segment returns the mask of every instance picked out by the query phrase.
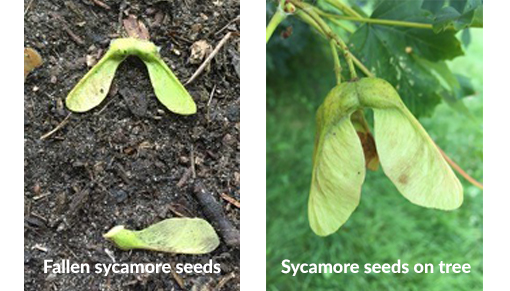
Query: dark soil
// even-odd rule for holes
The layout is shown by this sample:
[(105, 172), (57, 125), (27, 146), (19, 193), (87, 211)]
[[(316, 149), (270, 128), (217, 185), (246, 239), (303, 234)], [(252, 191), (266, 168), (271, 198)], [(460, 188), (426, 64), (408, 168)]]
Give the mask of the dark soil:
[[(83, 0), (77, 1), (25, 0), (25, 47), (33, 47), (43, 56), (44, 64), (29, 75), (25, 83), (25, 177), (24, 191), (25, 203), (25, 290), (216, 290), (222, 284), (221, 290), (239, 290), (239, 249), (222, 243), (213, 253), (201, 256), (175, 255), (145, 251), (121, 251), (103, 238), (102, 234), (115, 225), (123, 224), (130, 229), (142, 229), (163, 219), (177, 216), (204, 217), (203, 210), (193, 195), (194, 182), (201, 181), (220, 203), (234, 226), (239, 228), (239, 209), (222, 198), (221, 193), (239, 200), (239, 62), (239, 21), (230, 22), (239, 15), (239, 0), (205, 1), (161, 1)], [(67, 94), (88, 70), (87, 61), (98, 60), (107, 49), (110, 41), (126, 34), (119, 19), (126, 18), (128, 14), (136, 15), (149, 29), (151, 40), (161, 47), (161, 54), (183, 84), (200, 66), (189, 62), (191, 44), (199, 40), (205, 40), (214, 47), (229, 31), (235, 34), (220, 51), (206, 71), (187, 87), (199, 107), (196, 115), (182, 116), (169, 112), (156, 99), (143, 63), (135, 58), (126, 60), (118, 70), (109, 95), (103, 103), (93, 110), (82, 114), (73, 113), (62, 127), (44, 140), (39, 138), (58, 126), (69, 114), (63, 103)], [(221, 274), (180, 274), (182, 288), (173, 274), (113, 274), (108, 276), (93, 274), (44, 274), (42, 265), (45, 258), (60, 262), (63, 258), (78, 263), (125, 263), (207, 263), (210, 259), (221, 264)]]

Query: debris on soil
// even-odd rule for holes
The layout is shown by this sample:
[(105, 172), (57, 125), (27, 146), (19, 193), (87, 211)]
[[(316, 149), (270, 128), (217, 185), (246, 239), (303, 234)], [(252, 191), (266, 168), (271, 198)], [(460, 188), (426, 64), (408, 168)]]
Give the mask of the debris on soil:
[(42, 58), (38, 52), (35, 49), (31, 48), (24, 48), (24, 78), (26, 79), (27, 75), (35, 69), (41, 66), (43, 62)]
[(207, 41), (203, 40), (200, 40), (196, 42), (191, 46), (191, 55), (188, 61), (192, 64), (198, 64), (202, 62), (205, 57), (209, 56), (212, 51), (212, 47)]
[(147, 28), (141, 20), (138, 20), (136, 16), (131, 14), (125, 19), (123, 21), (124, 28), (129, 37), (131, 37), (145, 40), (149, 40), (150, 38), (149, 32)]

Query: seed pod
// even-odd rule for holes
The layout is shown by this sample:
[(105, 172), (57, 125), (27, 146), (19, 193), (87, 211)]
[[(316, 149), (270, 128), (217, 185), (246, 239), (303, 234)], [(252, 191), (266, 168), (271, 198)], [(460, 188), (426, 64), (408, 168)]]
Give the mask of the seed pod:
[(417, 205), (444, 210), (452, 210), (461, 206), (463, 199), (463, 190), (460, 182), (437, 148), (435, 144), (421, 125), (404, 104), (395, 89), (385, 80), (374, 78), (364, 78), (357, 82), (357, 91), (362, 105), (374, 109), (374, 121), (375, 141), (381, 164), (384, 171), (397, 188), (408, 200)]
[(362, 110), (357, 110), (351, 115), (351, 120), (357, 133), (362, 145), (367, 169), (374, 171), (378, 170), (379, 164), (379, 160), (374, 138), (366, 121)]
[(109, 90), (116, 71), (121, 62), (129, 55), (133, 55), (138, 57), (144, 62), (147, 67), (152, 84), (157, 98), (172, 112), (183, 115), (187, 115), (196, 113), (196, 105), (190, 95), (161, 58), (158, 51), (158, 47), (151, 42), (133, 38), (122, 38), (112, 41), (109, 49), (105, 55), (79, 82), (68, 95), (66, 100), (66, 104), (69, 109), (76, 112), (85, 112), (99, 105), (105, 98)]
[(207, 221), (197, 218), (170, 218), (162, 221), (139, 231), (126, 230), (122, 225), (113, 228), (103, 236), (114, 242), (116, 246), (123, 250), (138, 249), (143, 249), (170, 253), (187, 254), (205, 254), (211, 252), (217, 248), (219, 244), (219, 239), (214, 229)]
[(311, 228), (317, 235), (325, 236), (335, 232), (350, 216), (359, 204), (361, 187), (365, 177), (365, 160), (362, 146), (351, 120), (351, 115), (359, 106), (355, 83), (341, 83), (330, 92), (317, 112), (317, 129), (313, 159), (312, 179), (308, 207), (308, 215)]

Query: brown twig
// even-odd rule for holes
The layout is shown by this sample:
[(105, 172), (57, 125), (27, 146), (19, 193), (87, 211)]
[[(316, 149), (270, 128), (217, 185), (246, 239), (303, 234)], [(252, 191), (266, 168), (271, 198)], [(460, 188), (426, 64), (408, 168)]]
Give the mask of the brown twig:
[(216, 84), (215, 84), (210, 94), (210, 95), (207, 105), (207, 113), (206, 118), (207, 116), (207, 121), (210, 122), (210, 106), (215, 93), (216, 88)]
[(483, 184), (477, 181), (468, 174), (458, 165), (438, 146), (437, 147), (444, 158), (448, 163), (454, 169), (463, 177), (469, 182), (480, 189), (483, 190)]
[(224, 193), (221, 193), (220, 195), (223, 199), (240, 209), (240, 202)]
[(191, 167), (187, 169), (183, 175), (176, 185), (178, 188), (182, 188), (186, 183), (188, 181), (192, 174), (192, 170)]
[(80, 45), (84, 45), (85, 43), (82, 39), (71, 30), (67, 25), (63, 25), (63, 28), (67, 33), (74, 41)]
[(30, 0), (30, 1), (27, 6), (24, 12), (24, 15), (26, 15), (31, 7), (34, 1), (35, 0)]
[(190, 169), (191, 169), (192, 178), (194, 179), (196, 178), (196, 174), (195, 163), (194, 148), (192, 144), (190, 154), (190, 161), (191, 165)]
[(207, 66), (212, 60), (214, 58), (221, 48), (227, 41), (231, 36), (233, 34), (230, 32), (225, 35), (212, 52), (208, 57), (201, 65), (192, 76), (185, 84), (186, 85), (190, 84), (193, 81), (202, 73)]
[(112, 8), (103, 2), (99, 0), (92, 0), (92, 2), (98, 6), (99, 6), (107, 10), (109, 10)]
[(59, 123), (56, 127), (47, 133), (41, 136), (40, 139), (40, 140), (44, 140), (50, 137), (51, 136), (66, 125), (69, 120), (72, 113), (69, 113), (64, 119), (63, 121)]
[(215, 289), (213, 290), (220, 290), (224, 287), (227, 282), (235, 278), (236, 276), (234, 272), (232, 272), (222, 277), (218, 283)]
[(172, 276), (182, 290), (185, 290), (185, 283), (183, 278), (176, 272), (175, 271), (175, 264), (172, 264), (170, 269)]
[(215, 33), (215, 36), (221, 33), (222, 32), (230, 26), (231, 24), (240, 20), (240, 15), (238, 15), (238, 16), (230, 21), (223, 27)]
[(239, 230), (236, 229), (225, 214), (221, 205), (213, 196), (212, 193), (208, 192), (201, 181), (197, 181), (195, 184), (194, 195), (197, 200), (202, 207), (203, 212), (207, 218), (211, 221), (211, 223), (217, 230), (227, 245), (233, 247), (240, 247), (240, 235)]

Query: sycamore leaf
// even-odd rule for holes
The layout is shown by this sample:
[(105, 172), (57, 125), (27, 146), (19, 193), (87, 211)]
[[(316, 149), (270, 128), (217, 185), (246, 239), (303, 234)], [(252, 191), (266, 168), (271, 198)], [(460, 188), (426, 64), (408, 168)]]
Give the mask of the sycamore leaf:
[(330, 92), (317, 112), (317, 129), (313, 163), (312, 179), (308, 207), (308, 215), (311, 228), (317, 235), (326, 236), (335, 232), (340, 226), (344, 224), (359, 204), (361, 189), (365, 176), (365, 160), (362, 146), (355, 129), (350, 119), (351, 114), (356, 110), (359, 105), (354, 83), (343, 83), (335, 88)]
[(452, 1), (449, 6), (444, 7), (436, 13), (434, 17), (433, 28), (436, 33), (450, 29), (458, 31), (468, 27), (483, 27), (483, 11), (482, 0), (459, 0), (455, 1)]
[[(441, 85), (439, 81), (429, 68), (416, 61), (418, 57), (434, 62), (452, 59), (463, 54), (460, 42), (455, 36), (455, 31), (445, 31), (437, 34), (429, 29), (423, 29), (367, 24), (362, 24), (350, 38), (350, 49), (375, 75), (389, 81), (399, 92), (406, 104), (415, 115), (429, 115), (437, 104), (441, 102)], [(431, 13), (421, 8), (422, 1), (412, 0), (410, 1), (382, 1), (372, 14), (372, 18), (419, 22), (420, 23), (432, 23)]]
[(217, 248), (219, 244), (219, 239), (214, 229), (207, 221), (197, 218), (173, 218), (164, 220), (139, 231), (126, 230), (122, 225), (113, 228), (103, 236), (112, 241), (122, 250), (139, 249), (144, 249), (169, 253), (188, 254), (205, 254), (211, 252)]
[(421, 125), (405, 106), (395, 89), (387, 82), (381, 79), (373, 78), (365, 78), (356, 83), (361, 105), (373, 108), (374, 114), (374, 122), (375, 140), (382, 168), (386, 174), (404, 196), (413, 203), (421, 206), (446, 210), (452, 210), (461, 206), (463, 199), (463, 191), (461, 183), (443, 157), (435, 144)]

